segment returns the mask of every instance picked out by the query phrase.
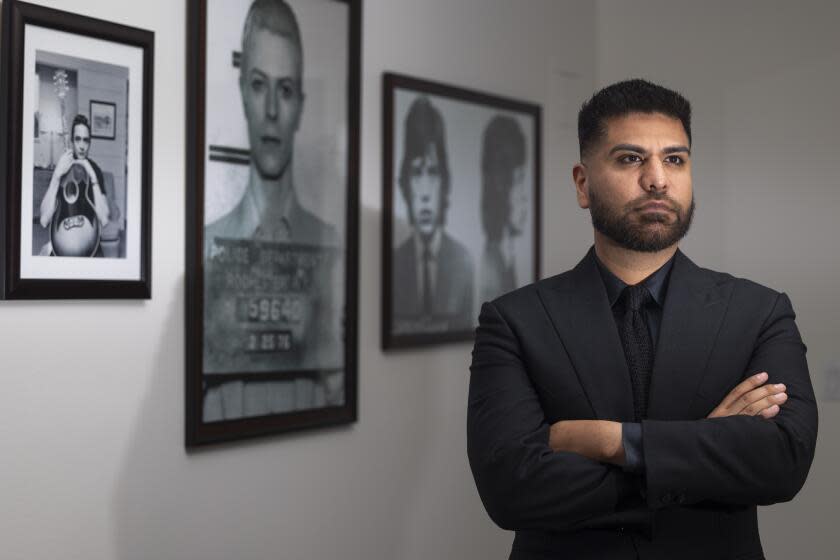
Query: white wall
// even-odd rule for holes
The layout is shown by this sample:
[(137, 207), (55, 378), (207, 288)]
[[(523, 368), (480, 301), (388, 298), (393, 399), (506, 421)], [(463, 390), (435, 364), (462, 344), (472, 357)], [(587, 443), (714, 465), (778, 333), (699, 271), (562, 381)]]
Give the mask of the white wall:
[(636, 0), (631, 6), (620, 0), (599, 0), (597, 9), (598, 87), (629, 77), (643, 76), (683, 91), (694, 105), (693, 169), (697, 209), (696, 222), (682, 249), (701, 265), (755, 280), (790, 294), (808, 353), (808, 360), (819, 407), (820, 423), (816, 457), (805, 487), (793, 502), (759, 509), (760, 531), (768, 558), (836, 558), (837, 504), (840, 498), (836, 476), (840, 469), (840, 406), (826, 391), (830, 379), (836, 384), (839, 373), (829, 374), (829, 369), (840, 362), (837, 338), (840, 327), (840, 248), (840, 222), (835, 218), (840, 206), (837, 133), (840, 128), (840, 38), (835, 27), (840, 19), (840, 3), (815, 1), (793, 2), (782, 0), (671, 2), (664, 0)]
[[(587, 244), (586, 219), (574, 213), (576, 224), (553, 218), (555, 210), (574, 204), (568, 172), (575, 157), (574, 103), (592, 91), (594, 10), (587, 2), (534, 0), (525, 3), (506, 0), (366, 0), (364, 13), (360, 323), (359, 422), (354, 425), (235, 444), (188, 454), (183, 450), (184, 356), (184, 139), (185, 3), (155, 0), (140, 3), (106, 0), (40, 1), (48, 5), (155, 31), (153, 299), (149, 301), (0, 302), (0, 376), (0, 555), (4, 560), (68, 558), (105, 559), (350, 559), (505, 558), (512, 536), (494, 527), (480, 504), (466, 460), (465, 413), (470, 345), (384, 355), (379, 349), (381, 198), (381, 73), (390, 70), (534, 101), (544, 106), (545, 237), (554, 241), (546, 253), (546, 274), (572, 265)], [(565, 249), (558, 240), (574, 240)]]

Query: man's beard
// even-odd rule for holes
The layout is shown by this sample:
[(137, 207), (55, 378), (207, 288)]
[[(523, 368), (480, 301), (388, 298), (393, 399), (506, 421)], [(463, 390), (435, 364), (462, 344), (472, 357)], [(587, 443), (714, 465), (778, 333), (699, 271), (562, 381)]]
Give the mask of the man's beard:
[[(675, 244), (687, 234), (693, 218), (695, 207), (693, 195), (690, 207), (686, 212), (664, 194), (655, 194), (637, 199), (627, 204), (623, 210), (611, 207), (590, 189), (589, 195), (591, 220), (595, 229), (625, 249), (641, 252), (658, 252)], [(639, 224), (631, 220), (631, 214), (637, 214), (636, 208), (655, 201), (667, 203), (674, 211), (666, 214), (659, 212), (639, 215)], [(655, 230), (647, 229), (646, 224), (660, 222), (666, 227)], [(673, 216), (674, 222), (668, 225), (667, 220)]]

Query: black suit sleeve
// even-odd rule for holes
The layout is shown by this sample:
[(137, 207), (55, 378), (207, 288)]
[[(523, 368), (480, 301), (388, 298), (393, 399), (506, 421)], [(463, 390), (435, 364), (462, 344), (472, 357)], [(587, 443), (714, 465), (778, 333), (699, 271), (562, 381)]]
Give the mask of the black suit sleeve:
[(644, 462), (641, 424), (634, 422), (623, 422), (621, 439), (625, 457), (625, 462), (622, 469), (627, 472), (642, 473), (645, 467)]
[(588, 518), (615, 512), (624, 499), (638, 493), (638, 482), (618, 467), (603, 464), (574, 453), (555, 452), (548, 446), (549, 428), (537, 393), (520, 356), (520, 344), (493, 303), (484, 303), (480, 314), (471, 369), (467, 424), (468, 456), (479, 494), (490, 516), (500, 527), (513, 530), (530, 529), (557, 530), (573, 528)]
[(766, 505), (791, 500), (804, 484), (814, 455), (817, 433), (817, 409), (805, 357), (806, 350), (794, 321), (795, 315), (788, 297), (780, 293), (762, 326), (744, 377), (763, 371), (769, 373), (769, 383), (785, 383), (788, 397), (776, 416), (768, 420), (760, 416), (739, 415), (719, 418), (684, 421), (642, 420), (644, 462), (646, 466), (647, 502), (653, 508), (676, 503), (690, 504), (708, 500), (732, 504)]

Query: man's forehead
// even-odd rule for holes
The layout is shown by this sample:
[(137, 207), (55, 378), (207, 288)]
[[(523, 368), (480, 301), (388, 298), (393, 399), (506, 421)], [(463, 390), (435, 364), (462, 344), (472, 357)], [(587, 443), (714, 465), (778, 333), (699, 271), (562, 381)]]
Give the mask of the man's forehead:
[(420, 165), (425, 162), (431, 164), (437, 163), (437, 152), (436, 147), (434, 142), (429, 142), (426, 146), (425, 150), (421, 154), (417, 154), (410, 162), (415, 165)]
[(258, 69), (269, 74), (284, 75), (290, 75), (293, 71), (300, 72), (302, 54), (299, 44), (292, 35), (280, 34), (271, 30), (260, 28), (252, 33), (244, 46), (243, 61), (248, 67)]
[(677, 118), (661, 113), (644, 113), (635, 112), (605, 120), (605, 139), (604, 146), (608, 149), (617, 144), (623, 144), (688, 145), (688, 137), (681, 121)]

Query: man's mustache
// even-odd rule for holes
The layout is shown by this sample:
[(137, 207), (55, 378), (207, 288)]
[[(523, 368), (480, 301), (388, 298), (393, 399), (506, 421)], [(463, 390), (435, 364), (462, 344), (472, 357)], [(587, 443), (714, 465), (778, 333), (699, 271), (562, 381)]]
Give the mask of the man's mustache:
[(644, 206), (653, 202), (666, 204), (671, 211), (678, 212), (679, 206), (665, 194), (659, 195), (650, 195), (634, 200), (629, 206), (633, 209), (640, 209)]

